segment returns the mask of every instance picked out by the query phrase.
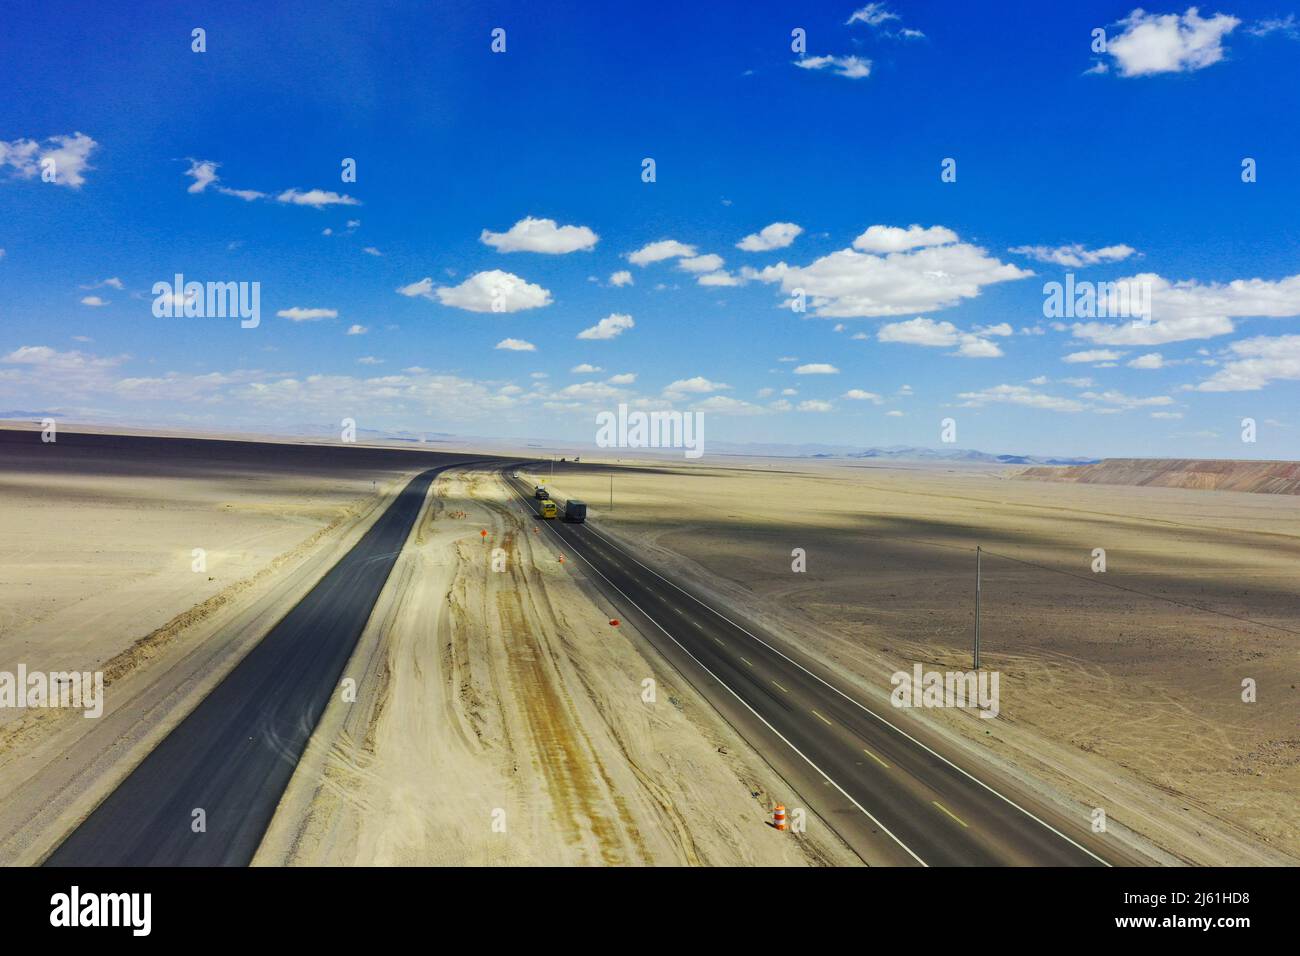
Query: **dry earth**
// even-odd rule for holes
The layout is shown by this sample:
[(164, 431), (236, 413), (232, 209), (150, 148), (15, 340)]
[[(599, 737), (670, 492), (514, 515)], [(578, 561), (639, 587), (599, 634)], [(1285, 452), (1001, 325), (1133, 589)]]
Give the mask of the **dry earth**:
[[(775, 801), (798, 807), (800, 801), (685, 683), (663, 668), (632, 629), (612, 627), (574, 562), (560, 562), (555, 540), (508, 493), (497, 477), (471, 472), (439, 480), (345, 673), (357, 688), (355, 701), (336, 694), (293, 778), (254, 863), (260, 864), (459, 865), (796, 865), (860, 863), (815, 817), (808, 820), (807, 834), (778, 833), (767, 825)], [(656, 681), (654, 703), (642, 699), (645, 680)]]
[[(600, 527), (679, 571), (827, 663), (875, 699), (884, 701), (891, 673), (917, 662), (942, 670), (969, 667), (973, 626), (975, 546), (983, 546), (983, 663), (1002, 672), (1001, 715), (992, 727), (963, 713), (928, 711), (921, 719), (961, 735), (980, 755), (1084, 808), (1105, 808), (1113, 829), (1135, 831), (1186, 862), (1213, 864), (1296, 863), (1300, 858), (1300, 692), (1296, 691), (1300, 644), (1300, 513), (1289, 496), (1011, 481), (991, 471), (758, 460), (727, 466), (655, 462), (594, 463), (558, 465), (552, 491), (585, 499)], [(807, 572), (791, 572), (794, 548), (806, 549)], [(1258, 703), (1242, 702), (1242, 681), (1257, 682)], [(1096, 548), (1106, 549), (1107, 571), (1091, 571)], [(614, 510), (607, 503), (613, 474)]]

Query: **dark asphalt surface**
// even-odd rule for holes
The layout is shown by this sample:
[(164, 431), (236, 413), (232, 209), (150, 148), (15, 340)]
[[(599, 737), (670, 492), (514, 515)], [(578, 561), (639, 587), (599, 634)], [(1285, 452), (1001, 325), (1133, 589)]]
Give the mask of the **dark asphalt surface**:
[[(46, 866), (236, 866), (249, 864), (307, 743), (324, 710), (415, 521), (433, 478), (451, 464), (427, 470), (412, 480), (358, 542), (323, 578), (142, 762), (45, 861)], [(194, 833), (191, 825), (196, 808), (206, 813), (206, 832)]]
[[(875, 865), (975, 865), (1103, 866), (1135, 862), (1126, 852), (1091, 833), (1087, 816), (1065, 820), (1055, 807), (1041, 804), (1006, 780), (994, 780), (987, 768), (963, 768), (949, 746), (890, 708), (869, 708), (856, 699), (850, 687), (812, 660), (794, 660), (795, 650), (752, 623), (715, 609), (691, 584), (650, 567), (603, 535), (595, 525), (542, 521), (559, 542), (557, 546), (609, 600), (611, 613), (631, 621), (658, 650), (807, 801), (866, 862)], [(507, 478), (523, 506), (536, 513), (530, 486)]]

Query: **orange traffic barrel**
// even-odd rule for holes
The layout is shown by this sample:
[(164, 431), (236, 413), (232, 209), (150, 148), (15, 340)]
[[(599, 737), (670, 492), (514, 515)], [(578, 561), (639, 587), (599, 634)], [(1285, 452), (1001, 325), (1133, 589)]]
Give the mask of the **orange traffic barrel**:
[(773, 818), (773, 826), (779, 831), (784, 831), (786, 828), (786, 808), (782, 805), (778, 804), (774, 809)]

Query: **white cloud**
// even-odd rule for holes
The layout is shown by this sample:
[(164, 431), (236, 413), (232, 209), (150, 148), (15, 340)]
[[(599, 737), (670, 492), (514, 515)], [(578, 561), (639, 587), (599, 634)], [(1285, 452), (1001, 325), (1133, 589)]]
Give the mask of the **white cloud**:
[(736, 243), (736, 247), (746, 252), (763, 252), (788, 247), (803, 231), (802, 227), (790, 222), (775, 222), (765, 227), (756, 233), (749, 234)]
[(332, 205), (360, 205), (360, 201), (348, 195), (320, 189), (314, 189), (303, 191), (296, 188), (292, 188), (283, 191), (275, 197), (277, 202), (294, 205), (304, 205), (319, 209)]
[(603, 371), (600, 367), (592, 365), (588, 363), (582, 363), (572, 367), (569, 372), (576, 374), (591, 374)]
[(686, 271), (698, 273), (718, 271), (725, 263), (721, 256), (714, 254), (704, 254), (696, 256), (681, 258), (678, 264), (680, 268)]
[(871, 226), (854, 240), (852, 247), (862, 252), (883, 253), (903, 252), (911, 249), (953, 243), (958, 240), (957, 234), (951, 230), (941, 226), (924, 228), (916, 223), (907, 228), (879, 225)]
[(856, 246), (889, 251), (880, 254), (847, 248), (822, 257), (806, 266), (791, 266), (783, 262), (758, 270), (741, 270), (745, 277), (778, 284), (787, 295), (802, 289), (816, 315), (832, 318), (888, 316), (938, 310), (977, 296), (986, 285), (1028, 277), (1034, 273), (989, 257), (984, 249), (958, 241), (955, 233), (943, 227), (922, 228), (915, 225), (907, 230), (890, 227), (871, 227), (854, 241)]
[(276, 313), (278, 317), (285, 318), (295, 322), (312, 321), (329, 318), (336, 318), (338, 314), (337, 310), (325, 308), (305, 308), (296, 306), (286, 309), (280, 310)]
[(889, 417), (904, 417), (904, 412), (897, 410), (891, 410), (884, 413)]
[(1256, 391), (1276, 380), (1300, 380), (1300, 335), (1285, 335), (1276, 337), (1260, 336), (1234, 342), (1228, 346), (1229, 358), (1210, 378), (1194, 387), (1200, 392)]
[(1055, 247), (1022, 245), (1010, 248), (1008, 252), (1027, 256), (1037, 261), (1074, 268), (1079, 268), (1104, 263), (1121, 261), (1136, 254), (1137, 250), (1125, 244), (1119, 244), (1090, 250), (1077, 243)]
[(701, 401), (693, 403), (691, 407), (696, 410), (725, 415), (748, 415), (765, 414), (764, 409), (751, 403), (725, 395), (714, 395)]
[(1170, 72), (1190, 72), (1210, 66), (1224, 59), (1223, 39), (1242, 22), (1231, 15), (1217, 14), (1207, 19), (1200, 16), (1197, 7), (1189, 7), (1185, 14), (1149, 14), (1138, 8), (1118, 24), (1124, 28), (1122, 33), (1107, 40), (1106, 51), (1117, 64), (1119, 74), (1124, 77), (1142, 76)]
[(88, 135), (77, 132), (71, 135), (58, 135), (50, 137), (42, 143), (31, 139), (0, 140), (0, 168), (10, 166), (18, 178), (31, 179), (44, 175), (47, 168), (53, 171), (53, 184), (79, 189), (85, 182), (84, 173), (94, 168), (89, 165), (89, 155), (100, 145)]
[(1074, 364), (1080, 363), (1113, 362), (1123, 357), (1123, 353), (1111, 350), (1087, 350), (1067, 354), (1061, 361)]
[(845, 25), (852, 25), (856, 23), (861, 23), (874, 27), (882, 24), (887, 21), (900, 19), (898, 15), (888, 10), (885, 4), (881, 2), (873, 2), (853, 12)]
[(964, 407), (978, 407), (992, 403), (1011, 404), (1047, 410), (1065, 412), (1080, 412), (1086, 409), (1084, 403), (1071, 399), (1062, 398), (1035, 391), (1025, 386), (1004, 384), (975, 392), (960, 393), (958, 397), (964, 400)]
[(845, 399), (864, 401), (869, 401), (875, 404), (881, 404), (884, 400), (879, 394), (859, 389), (851, 389), (842, 396)]
[(1163, 368), (1166, 364), (1161, 353), (1147, 353), (1131, 360), (1127, 364), (1130, 368), (1150, 370)]
[(473, 274), (457, 286), (450, 287), (442, 286), (435, 288), (430, 277), (426, 277), (412, 284), (398, 288), (397, 293), (409, 297), (421, 296), (448, 306), (478, 313), (511, 313), (549, 305), (552, 301), (550, 292), (538, 285), (532, 284), (513, 274), (499, 270), (489, 270)]
[(613, 313), (599, 321), (596, 325), (583, 330), (576, 337), (580, 339), (597, 340), (605, 340), (612, 339), (620, 335), (625, 331), (634, 327), (635, 323), (631, 315)]
[(359, 364), (373, 366), (383, 364), (383, 360), (377, 358), (373, 356), (363, 356), (357, 360)]
[(620, 270), (611, 274), (609, 281), (611, 286), (618, 287), (623, 287), (633, 284), (633, 277), (631, 272), (627, 270)]
[(742, 285), (744, 281), (739, 277), (724, 270), (720, 270), (697, 276), (697, 284), (710, 287), (732, 287)]
[(190, 168), (185, 171), (184, 175), (194, 179), (193, 183), (187, 188), (187, 192), (193, 194), (202, 193), (212, 183), (217, 181), (219, 177), (216, 171), (218, 164), (211, 161), (202, 161), (190, 159)]
[(220, 186), (216, 188), (220, 193), (236, 197), (248, 202), (260, 199), (266, 198), (266, 194), (255, 190), (243, 189), (236, 189)]
[(1150, 289), (1151, 308), (1150, 319), (1118, 324), (1099, 322), (1077, 323), (1071, 327), (1075, 337), (1104, 345), (1127, 345), (1150, 346), (1228, 334), (1235, 330), (1233, 318), (1252, 317), (1284, 318), (1300, 315), (1300, 273), (1279, 280), (1239, 279), (1224, 283), (1204, 283), (1194, 280), (1170, 281), (1154, 274), (1140, 274), (1116, 281), (1116, 285), (1145, 283)]
[(355, 335), (362, 335), (368, 332), (368, 327), (358, 324), (352, 324), (345, 333), (350, 336)]
[(529, 217), (517, 221), (509, 230), (503, 233), (496, 233), (483, 229), (479, 240), (503, 253), (524, 251), (548, 254), (566, 254), (576, 251), (593, 249), (599, 239), (598, 235), (586, 226), (559, 226), (555, 220)]
[(797, 410), (805, 412), (813, 412), (822, 413), (831, 412), (834, 407), (830, 402), (819, 400), (807, 400), (800, 402), (797, 406)]
[(1118, 406), (1124, 408), (1133, 408), (1149, 406), (1165, 406), (1173, 404), (1172, 398), (1165, 396), (1155, 396), (1142, 398), (1132, 397), (1115, 390), (1109, 390), (1101, 393), (1091, 392), (1081, 393), (1080, 398), (1108, 405)]
[(102, 307), (108, 305), (108, 302), (98, 296), (92, 295), (83, 297), (80, 301), (83, 304), (92, 307)]
[(522, 351), (536, 351), (536, 347), (534, 344), (524, 340), (513, 338), (506, 338), (497, 343), (493, 348), (499, 350)]
[(881, 327), (877, 335), (879, 341), (930, 347), (957, 347), (956, 355), (969, 358), (997, 358), (1004, 354), (999, 346), (986, 337), (992, 335), (1011, 335), (1010, 325), (1003, 324), (971, 332), (964, 332), (948, 321), (937, 321), (921, 316), (908, 321), (889, 323)]
[(696, 255), (696, 247), (679, 242), (675, 240), (668, 239), (650, 243), (628, 255), (628, 261), (635, 265), (642, 266), (672, 258), (692, 257)]
[(629, 385), (634, 383), (637, 377), (636, 373), (620, 373), (610, 377), (607, 382), (612, 385)]
[(838, 374), (840, 370), (832, 364), (824, 363), (810, 363), (797, 366), (794, 370), (794, 374), (800, 375), (819, 374)]
[(665, 387), (663, 391), (666, 396), (688, 394), (702, 394), (731, 389), (730, 385), (718, 382), (714, 382), (702, 376), (696, 376), (689, 379), (677, 380)]
[(381, 251), (372, 246), (367, 246), (362, 249), (363, 253), (376, 257), (381, 257), (382, 255)]
[(869, 76), (872, 68), (872, 61), (855, 55), (838, 56), (834, 55), (806, 57), (793, 61), (795, 66), (808, 70), (820, 70), (828, 68), (838, 76), (853, 79), (861, 79)]

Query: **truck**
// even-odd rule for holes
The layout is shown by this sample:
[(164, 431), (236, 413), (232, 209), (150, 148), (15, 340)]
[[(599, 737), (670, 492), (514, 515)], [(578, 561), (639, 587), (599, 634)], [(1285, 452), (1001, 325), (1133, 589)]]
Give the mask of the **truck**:
[(566, 500), (563, 520), (567, 522), (581, 523), (585, 522), (587, 510), (587, 506), (585, 502), (574, 499)]
[(550, 499), (542, 500), (540, 514), (543, 519), (556, 519), (558, 510), (557, 503)]
[(543, 486), (539, 485), (535, 487), (534, 494), (534, 498), (540, 501), (549, 499), (550, 496), (548, 490)]

